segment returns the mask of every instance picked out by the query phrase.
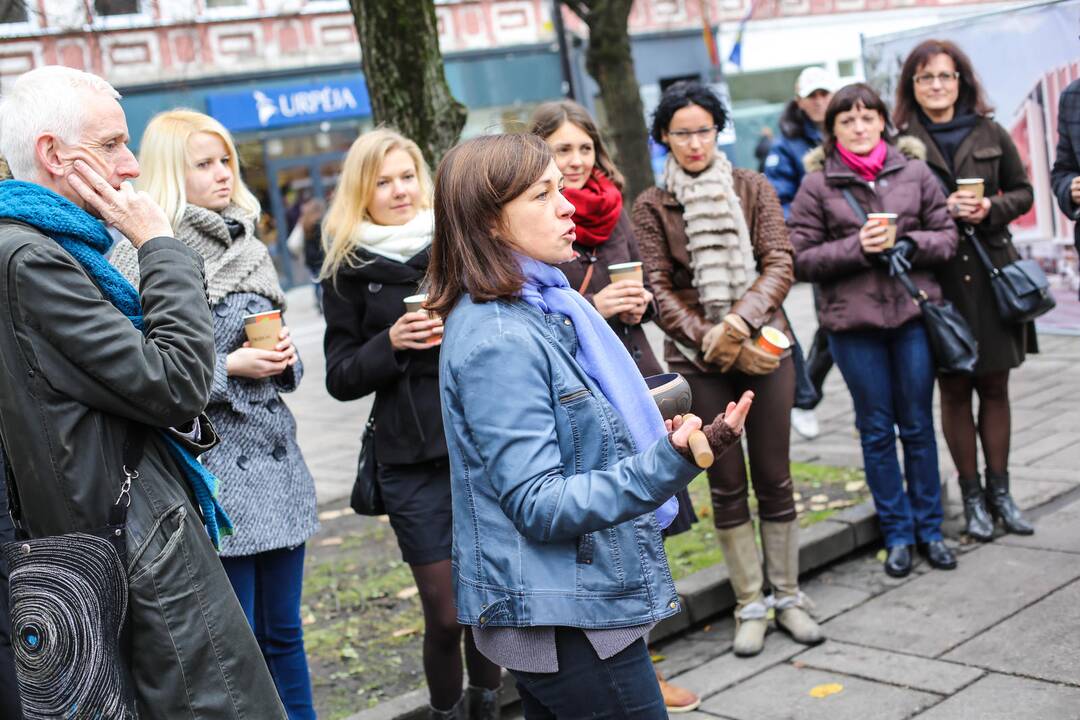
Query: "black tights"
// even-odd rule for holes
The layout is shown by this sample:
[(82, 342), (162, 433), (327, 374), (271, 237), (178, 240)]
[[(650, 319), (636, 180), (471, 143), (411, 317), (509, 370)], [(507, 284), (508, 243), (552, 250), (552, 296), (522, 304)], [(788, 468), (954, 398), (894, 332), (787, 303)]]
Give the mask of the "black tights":
[[(1008, 387), (1009, 370), (977, 376), (948, 375), (940, 376), (942, 428), (948, 447), (961, 479), (973, 479), (978, 472), (976, 434), (981, 441), (987, 473), (1001, 476), (1007, 472), (1011, 429), (1011, 420)], [(973, 413), (973, 391), (979, 395), (977, 423)]]
[(497, 689), (501, 681), (501, 669), (477, 651), (471, 632), (457, 622), (453, 594), (451, 560), (445, 560), (434, 563), (410, 566), (418, 588), (425, 620), (425, 631), (423, 645), (423, 661), (432, 707), (441, 710), (451, 709), (461, 696), (463, 675), (461, 644), (463, 629), (465, 638), (465, 664), (471, 685), (488, 689)]

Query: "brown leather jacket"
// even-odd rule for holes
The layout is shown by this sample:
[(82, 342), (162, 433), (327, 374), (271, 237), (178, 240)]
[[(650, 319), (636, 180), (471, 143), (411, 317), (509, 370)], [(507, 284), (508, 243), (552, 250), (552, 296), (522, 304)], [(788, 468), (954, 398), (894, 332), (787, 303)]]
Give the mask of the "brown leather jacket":
[[(654, 320), (669, 335), (665, 342), (665, 359), (672, 370), (682, 372), (716, 372), (717, 368), (705, 362), (700, 351), (702, 340), (713, 324), (704, 317), (693, 278), (682, 206), (671, 193), (654, 186), (644, 191), (635, 202), (632, 215), (636, 235), (659, 312)], [(748, 226), (760, 275), (732, 309), (756, 331), (767, 324), (779, 329), (793, 339), (785, 315), (779, 311), (794, 281), (793, 248), (789, 241), (781, 206), (774, 189), (764, 176), (748, 170), (736, 168), (733, 172), (734, 183)], [(675, 342), (699, 350), (692, 362), (676, 347)]]

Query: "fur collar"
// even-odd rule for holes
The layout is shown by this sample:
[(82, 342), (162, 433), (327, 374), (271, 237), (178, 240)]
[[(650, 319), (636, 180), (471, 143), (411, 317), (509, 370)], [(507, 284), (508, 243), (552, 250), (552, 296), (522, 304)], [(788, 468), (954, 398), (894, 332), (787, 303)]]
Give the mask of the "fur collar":
[[(925, 160), (927, 155), (926, 145), (920, 140), (914, 137), (905, 135), (896, 139), (895, 148), (906, 157), (910, 159)], [(803, 158), (804, 167), (808, 173), (824, 170), (826, 153), (824, 146), (819, 146), (806, 154)]]

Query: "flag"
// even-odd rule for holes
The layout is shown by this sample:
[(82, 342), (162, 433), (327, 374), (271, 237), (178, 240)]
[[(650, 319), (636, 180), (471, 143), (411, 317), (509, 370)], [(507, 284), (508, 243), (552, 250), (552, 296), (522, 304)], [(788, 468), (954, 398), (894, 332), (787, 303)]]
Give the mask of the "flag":
[(703, 29), (703, 37), (710, 63), (714, 67), (719, 67), (721, 63), (713, 27), (708, 14), (708, 0), (701, 0), (700, 4), (701, 10), (701, 17)]
[(753, 13), (755, 5), (755, 0), (750, 0), (747, 11), (742, 18), (738, 27), (736, 37), (731, 51), (728, 60), (733, 64), (741, 69), (741, 46), (744, 33), (747, 24)]

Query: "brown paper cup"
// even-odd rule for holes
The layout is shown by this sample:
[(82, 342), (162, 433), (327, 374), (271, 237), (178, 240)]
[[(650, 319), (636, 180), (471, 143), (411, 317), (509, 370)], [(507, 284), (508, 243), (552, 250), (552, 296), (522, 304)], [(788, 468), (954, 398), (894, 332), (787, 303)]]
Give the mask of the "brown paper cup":
[(609, 275), (612, 283), (624, 280), (633, 280), (640, 283), (643, 283), (643, 264), (639, 261), (630, 262), (615, 264), (608, 266)]
[(896, 223), (898, 215), (894, 213), (870, 213), (867, 215), (868, 221), (877, 223), (879, 225), (888, 227), (887, 241), (884, 247), (889, 249), (895, 245), (897, 230)]
[(779, 356), (783, 354), (790, 346), (790, 341), (784, 333), (777, 329), (770, 326), (763, 326), (757, 341), (758, 346), (764, 350), (774, 355)]
[[(405, 307), (407, 312), (413, 312), (426, 310), (424, 303), (427, 301), (427, 294), (419, 294), (407, 297), (404, 300)], [(440, 334), (433, 333), (425, 342), (431, 345), (440, 344), (442, 337)], [(427, 311), (428, 317), (433, 319), (436, 317), (429, 311)]]
[(970, 192), (976, 196), (976, 201), (981, 203), (984, 196), (985, 188), (984, 180), (980, 178), (963, 178), (956, 181), (958, 190)]
[(244, 316), (244, 329), (251, 347), (267, 350), (275, 350), (276, 346), (280, 340), (280, 332), (282, 328), (281, 310), (273, 310), (267, 312)]

